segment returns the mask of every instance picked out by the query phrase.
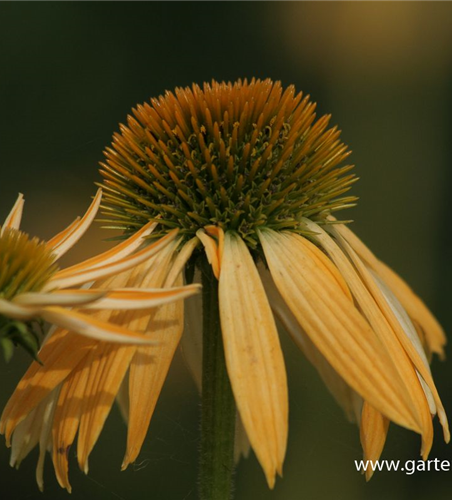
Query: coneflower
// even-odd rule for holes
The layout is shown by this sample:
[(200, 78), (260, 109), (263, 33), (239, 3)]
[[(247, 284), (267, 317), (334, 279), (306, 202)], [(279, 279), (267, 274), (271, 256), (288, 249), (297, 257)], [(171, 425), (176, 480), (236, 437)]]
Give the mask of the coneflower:
[[(382, 264), (333, 213), (354, 205), (357, 198), (346, 194), (356, 179), (349, 165), (342, 165), (349, 153), (336, 127), (328, 128), (329, 115), (316, 120), (315, 105), (291, 86), (284, 90), (278, 82), (254, 80), (231, 83), (213, 83), (177, 89), (136, 108), (117, 134), (102, 166), (104, 224), (122, 230), (125, 238), (153, 221), (159, 226), (149, 237), (161, 238), (178, 228), (180, 240), (172, 247), (163, 279), (161, 265), (149, 270), (148, 279), (183, 283), (200, 279), (203, 285), (202, 310), (195, 311), (192, 335), (203, 329), (201, 344), (182, 337), (192, 370), (199, 380), (202, 367), (201, 465), (200, 490), (202, 500), (230, 498), (236, 413), (272, 489), (277, 472), (281, 475), (288, 435), (288, 393), (285, 367), (275, 320), (276, 315), (315, 367), (346, 412), (357, 416), (365, 457), (378, 459), (385, 441), (389, 420), (422, 435), (422, 457), (427, 458), (433, 439), (432, 415), (438, 414), (447, 441), (449, 437), (447, 419), (430, 372), (426, 351), (441, 354), (445, 340), (441, 328), (420, 300), (399, 277)], [(170, 323), (149, 324), (159, 347), (137, 347), (140, 363), (115, 363), (115, 390), (120, 391), (121, 404), (128, 421), (128, 442), (123, 468), (136, 459), (174, 353), (182, 336), (183, 307), (161, 306), (155, 313)], [(66, 450), (67, 440), (59, 436), (75, 435), (77, 426), (71, 418), (60, 416), (54, 425), (53, 448)], [(113, 398), (102, 402), (102, 413), (109, 410)], [(104, 384), (89, 369), (92, 384)], [(82, 445), (82, 464), (87, 459)], [(63, 404), (71, 405), (68, 395)]]

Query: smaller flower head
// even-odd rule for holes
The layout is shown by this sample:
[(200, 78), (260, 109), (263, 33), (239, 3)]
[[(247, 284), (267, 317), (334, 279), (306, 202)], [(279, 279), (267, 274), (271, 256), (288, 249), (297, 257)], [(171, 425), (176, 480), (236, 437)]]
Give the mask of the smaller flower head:
[(110, 290), (79, 287), (93, 281), (126, 271), (146, 260), (166, 246), (175, 238), (177, 230), (154, 244), (134, 253), (154, 228), (156, 224), (149, 224), (128, 240), (101, 255), (63, 270), (58, 269), (57, 261), (81, 238), (92, 222), (100, 204), (102, 194), (100, 189), (83, 218), (77, 218), (69, 227), (46, 242), (30, 237), (19, 229), (24, 202), (21, 194), (0, 230), (0, 339), (6, 358), (11, 358), (14, 344), (21, 345), (36, 358), (39, 347), (39, 337), (37, 329), (46, 321), (84, 335), (116, 342), (151, 342), (150, 338), (101, 321), (95, 321), (83, 312), (73, 310), (74, 307), (102, 309), (131, 308), (149, 307), (194, 293), (195, 288), (175, 289), (164, 292), (153, 290)]

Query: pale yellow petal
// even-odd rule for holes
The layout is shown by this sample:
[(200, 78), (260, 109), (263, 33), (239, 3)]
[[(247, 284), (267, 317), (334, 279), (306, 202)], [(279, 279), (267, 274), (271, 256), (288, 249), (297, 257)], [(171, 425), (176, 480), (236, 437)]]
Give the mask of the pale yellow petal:
[(365, 263), (375, 271), (390, 288), (402, 305), (412, 319), (420, 325), (425, 333), (427, 343), (431, 351), (437, 353), (444, 358), (444, 347), (447, 340), (443, 329), (436, 319), (423, 302), (412, 290), (406, 282), (391, 269), (377, 258), (347, 226), (338, 224), (331, 227), (331, 233), (341, 235), (350, 245)]
[(76, 307), (96, 301), (101, 298), (106, 294), (106, 291), (78, 289), (70, 289), (56, 292), (47, 293), (31, 292), (18, 295), (13, 299), (13, 303), (17, 305), (38, 307), (55, 305), (60, 306), (71, 306)]
[(308, 242), (301, 237), (292, 233), (280, 234), (267, 230), (260, 233), (260, 237), (272, 277), (281, 295), (301, 326), (319, 350), (332, 366), (355, 391), (390, 418), (401, 425), (420, 433), (421, 427), (418, 417), (411, 404), (405, 388), (392, 362), (378, 338), (338, 284), (334, 277), (325, 273), (305, 250)]
[(51, 450), (51, 444), (52, 438), (51, 429), (52, 431), (53, 418), (59, 393), (59, 388), (58, 388), (52, 392), (47, 399), (44, 410), (40, 429), (39, 448), (39, 456), (36, 471), (36, 480), (41, 493), (44, 489), (44, 484), (43, 475), (46, 452)]
[(429, 398), (425, 396), (422, 384), (411, 361), (399, 339), (395, 329), (396, 318), (391, 322), (382, 308), (382, 304), (385, 300), (363, 263), (356, 254), (352, 255), (347, 249), (347, 254), (353, 259), (354, 267), (347, 257), (329, 235), (312, 221), (304, 220), (309, 230), (315, 233), (315, 238), (331, 257), (346, 280), (361, 311), (384, 346), (396, 369), (405, 387), (409, 397), (408, 402), (415, 411), (416, 419), (421, 423), (424, 457), (428, 454), (433, 442), (433, 430), (430, 412)]
[[(364, 402), (361, 419), (360, 430), (360, 438), (363, 451), (363, 455), (364, 461), (371, 461), (375, 463), (379, 460), (386, 441), (389, 424), (389, 420), (383, 415), (368, 403)], [(365, 472), (366, 480), (369, 481), (375, 471), (369, 466)]]
[(137, 333), (121, 326), (97, 319), (94, 315), (89, 315), (55, 306), (56, 307), (46, 307), (41, 312), (42, 318), (61, 327), (79, 334), (98, 340), (116, 343), (135, 344), (154, 344), (153, 339), (148, 336)]
[(252, 447), (265, 472), (269, 486), (274, 486), (276, 472), (281, 474), (286, 448), (288, 428), (288, 399), (285, 367), (274, 319), (254, 262), (244, 242), (238, 235), (228, 232), (225, 236), (224, 251), (219, 282), (219, 298), (221, 325), (227, 368), (237, 406)]
[(30, 307), (22, 305), (0, 298), (0, 314), (1, 314), (9, 318), (23, 320), (27, 320), (31, 319), (39, 314), (40, 308), (38, 307)]
[(132, 289), (114, 290), (110, 292), (103, 298), (95, 302), (88, 305), (86, 309), (123, 309), (127, 310), (146, 309), (156, 307), (189, 297), (199, 292), (201, 286), (197, 285), (189, 285), (182, 287), (165, 288), (153, 289)]
[(269, 271), (262, 266), (259, 266), (259, 271), (265, 290), (273, 311), (293, 340), (303, 353), (308, 360), (315, 368), (333, 397), (342, 408), (347, 417), (350, 421), (359, 423), (363, 404), (362, 399), (343, 379), (334, 369), (313, 343), (303, 330), (298, 322), (284, 301), (276, 287), (272, 279)]
[[(347, 253), (359, 272), (362, 279), (372, 295), (399, 342), (403, 347), (416, 370), (425, 382), (430, 390), (435, 403), (439, 419), (443, 428), (444, 438), (447, 443), (450, 439), (450, 433), (446, 414), (442, 403), (432, 377), (430, 370), (426, 361), (425, 356), (421, 356), (413, 343), (410, 339), (396, 315), (369, 271), (357, 254), (342, 236), (338, 233), (338, 237)], [(411, 385), (407, 381), (407, 387), (410, 389), (416, 388), (416, 384)], [(424, 457), (428, 447), (424, 442)]]

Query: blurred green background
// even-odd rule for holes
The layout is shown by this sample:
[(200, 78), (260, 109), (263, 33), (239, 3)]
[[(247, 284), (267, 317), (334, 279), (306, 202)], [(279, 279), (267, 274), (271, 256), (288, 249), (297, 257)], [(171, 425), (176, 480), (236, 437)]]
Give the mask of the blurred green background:
[[(351, 158), (361, 179), (354, 189), (360, 199), (359, 206), (347, 214), (355, 220), (353, 227), (369, 246), (413, 285), (450, 333), (452, 324), (450, 311), (451, 251), (452, 55), (452, 5), (448, 3), (339, 3), (271, 2), (229, 3), (106, 3), (4, 3), (0, 3), (0, 220), (6, 215), (20, 190), (26, 197), (23, 229), (48, 238), (83, 212), (91, 200), (102, 151), (133, 106), (176, 86), (213, 79), (234, 80), (239, 77), (272, 77), (312, 95), (321, 113), (332, 113), (353, 153)], [(362, 458), (357, 429), (348, 423), (304, 358), (283, 335), (290, 388), (290, 435), (283, 480), (278, 480), (274, 491), (269, 491), (254, 455), (239, 464), (236, 475), (236, 499), (334, 500), (452, 498), (452, 472), (377, 473), (368, 485), (355, 469), (353, 460)], [(125, 428), (115, 407), (90, 460), (89, 477), (78, 470), (71, 450), (72, 499), (123, 499), (192, 500), (196, 498), (199, 398), (179, 355), (174, 362), (138, 463), (122, 474), (119, 470), (125, 446)], [(0, 443), (0, 495), (2, 499), (69, 498), (57, 484), (49, 461), (46, 465), (46, 489), (43, 497), (34, 483), (36, 451), (27, 458), (18, 472), (8, 467), (9, 453)], [(398, 460), (419, 459), (420, 440), (416, 435), (392, 426), (383, 458)], [(30, 360), (18, 351), (9, 366), (1, 362), (0, 403), (2, 407)], [(447, 410), (452, 416), (452, 363), (434, 360), (433, 371)], [(95, 226), (65, 261), (72, 262), (106, 248), (105, 235)], [(430, 458), (452, 459), (452, 448), (443, 444), (439, 427), (435, 424), (437, 435)]]

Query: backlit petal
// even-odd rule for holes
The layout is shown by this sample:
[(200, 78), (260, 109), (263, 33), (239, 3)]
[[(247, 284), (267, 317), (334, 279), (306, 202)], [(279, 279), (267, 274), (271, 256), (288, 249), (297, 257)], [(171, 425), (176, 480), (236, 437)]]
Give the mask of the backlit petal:
[[(360, 427), (360, 438), (363, 451), (363, 457), (365, 461), (371, 461), (374, 463), (379, 460), (386, 440), (389, 424), (389, 420), (369, 404), (364, 401)], [(369, 465), (365, 473), (366, 480), (369, 481), (374, 472)]]
[(108, 264), (83, 271), (77, 272), (71, 275), (60, 277), (59, 273), (56, 273), (45, 288), (47, 290), (71, 287), (91, 281), (100, 279), (111, 275), (120, 273), (147, 261), (153, 256), (164, 248), (173, 241), (177, 234), (177, 229), (169, 233), (157, 241), (134, 254), (123, 259)]
[(72, 223), (70, 226), (71, 230), (67, 231), (60, 239), (61, 232), (55, 239), (50, 240), (47, 244), (52, 248), (52, 252), (57, 260), (59, 258), (63, 255), (81, 238), (90, 226), (96, 216), (102, 197), (102, 190), (99, 188), (93, 201), (85, 214), (76, 224)]
[(5, 220), (0, 230), (0, 236), (4, 229), (10, 228), (18, 230), (20, 226), (22, 216), (24, 201), (23, 193), (19, 193), (18, 197), (11, 211)]

